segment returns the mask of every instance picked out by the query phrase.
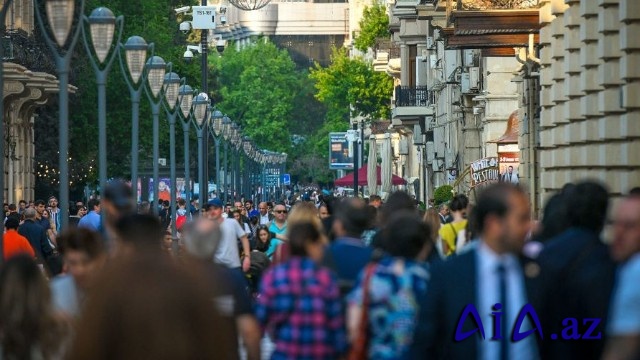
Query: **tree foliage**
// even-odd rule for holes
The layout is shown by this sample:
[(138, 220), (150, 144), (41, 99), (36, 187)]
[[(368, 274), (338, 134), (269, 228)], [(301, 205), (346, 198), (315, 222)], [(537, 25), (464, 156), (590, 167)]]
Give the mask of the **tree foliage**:
[(379, 4), (375, 4), (370, 7), (365, 7), (362, 18), (359, 23), (360, 29), (360, 33), (354, 40), (354, 47), (361, 51), (366, 52), (368, 48), (372, 48), (375, 44), (376, 39), (387, 37), (389, 34), (389, 18), (383, 5)]
[(286, 50), (280, 50), (271, 42), (260, 40), (239, 52), (233, 47), (228, 47), (223, 56), (218, 58), (217, 69), (219, 76), (219, 90), (220, 100), (217, 106), (222, 111), (228, 114), (230, 118), (243, 127), (244, 134), (252, 138), (260, 147), (274, 151), (283, 152), (289, 152), (291, 145), (291, 131), (292, 117), (295, 107), (296, 94), (301, 90), (301, 82), (294, 63)]

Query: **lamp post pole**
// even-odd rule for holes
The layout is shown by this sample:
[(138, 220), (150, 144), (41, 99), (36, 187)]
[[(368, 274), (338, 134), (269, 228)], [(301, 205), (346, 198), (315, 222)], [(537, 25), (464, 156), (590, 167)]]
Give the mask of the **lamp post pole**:
[(203, 92), (200, 92), (193, 101), (194, 115), (194, 126), (196, 127), (198, 143), (198, 168), (199, 190), (199, 197), (201, 201), (201, 206), (203, 206), (207, 200), (208, 186), (206, 179), (204, 177), (204, 156), (203, 135), (203, 131), (208, 126), (207, 115), (209, 104), (209, 100), (207, 94)]
[[(120, 44), (120, 54), (125, 53), (126, 61), (126, 68), (121, 56), (119, 56), (121, 69), (124, 74), (125, 81), (129, 89), (132, 106), (132, 135), (131, 158), (131, 180), (133, 197), (136, 204), (138, 201), (138, 188), (139, 136), (139, 109), (141, 96), (143, 85), (146, 80), (146, 73), (144, 70), (146, 60), (147, 48), (153, 49), (153, 44), (148, 45), (142, 37), (136, 36), (129, 37), (125, 44)], [(126, 76), (127, 71), (131, 79)]]
[(184, 155), (185, 199), (185, 200), (190, 209), (190, 201), (191, 197), (190, 193), (191, 189), (190, 169), (189, 142), (190, 120), (189, 119), (192, 105), (193, 95), (193, 90), (190, 86), (185, 84), (180, 86), (178, 94), (179, 94), (179, 101), (183, 122), (182, 120)]
[[(5, 142), (5, 127), (4, 116), (0, 125), (0, 199), (0, 203), (4, 203), (4, 184)], [(0, 32), (4, 35), (5, 27), (6, 11), (11, 4), (12, 0), (7, 0), (0, 10)], [(4, 100), (4, 95), (3, 90), (4, 86), (3, 75), (3, 65), (0, 63), (0, 100)], [(0, 61), (4, 58), (4, 43), (3, 38), (0, 38)], [(4, 259), (4, 252), (3, 247), (0, 247), (0, 265)], [(4, 101), (0, 101), (0, 115), (4, 115)]]
[[(202, 155), (202, 173), (199, 174), (199, 180), (200, 184), (204, 184), (204, 191), (202, 193), (203, 185), (200, 185), (200, 190), (201, 206), (204, 206), (208, 200), (208, 136), (204, 136), (202, 143), (198, 145)], [(209, 29), (201, 29), (201, 75), (202, 78), (201, 91), (209, 98), (208, 74), (208, 35)], [(202, 128), (203, 126), (207, 132), (207, 126), (209, 125), (209, 121), (204, 120)], [(201, 6), (207, 6), (207, 0), (201, 0)], [(217, 20), (216, 16), (213, 20)], [(214, 23), (214, 29), (215, 27), (215, 21)]]
[(177, 231), (176, 226), (176, 197), (177, 185), (176, 176), (175, 131), (176, 131), (175, 127), (178, 111), (175, 107), (178, 97), (179, 88), (181, 81), (180, 76), (172, 71), (164, 76), (164, 93), (166, 102), (165, 103), (165, 110), (169, 121), (170, 133), (170, 194), (171, 224), (171, 228), (172, 238), (175, 239)]
[[(106, 63), (103, 68), (96, 62), (92, 54), (86, 32), (82, 25), (83, 33), (84, 45), (95, 73), (98, 90), (98, 160), (99, 182), (102, 195), (107, 184), (107, 156), (106, 95), (106, 85), (107, 77), (116, 56), (118, 56), (118, 47), (116, 47), (111, 56), (107, 58), (113, 40), (107, 26), (113, 30), (117, 23), (118, 29), (118, 38), (117, 43), (120, 43), (124, 18), (120, 16), (116, 19), (110, 9), (100, 7), (92, 11), (89, 17), (83, 16), (83, 22), (89, 24), (92, 43), (100, 64)], [(105, 216), (101, 216), (101, 220), (104, 227)]]
[(158, 161), (159, 155), (159, 118), (160, 108), (162, 101), (161, 92), (166, 69), (166, 64), (162, 58), (157, 56), (153, 56), (148, 60), (146, 65), (149, 73), (148, 78), (148, 86), (146, 93), (151, 104), (153, 120), (153, 180), (153, 205), (152, 210), (154, 215), (158, 215), (159, 195), (159, 165)]
[[(48, 46), (54, 55), (58, 77), (59, 95), (59, 111), (58, 115), (59, 121), (59, 193), (62, 218), (61, 224), (63, 228), (68, 227), (69, 215), (69, 180), (68, 161), (69, 133), (68, 108), (69, 97), (68, 95), (69, 69), (72, 55), (82, 27), (78, 23), (72, 34), (72, 21), (62, 21), (50, 22), (46, 27), (39, 10), (40, 1), (34, 1), (36, 19), (39, 27)], [(73, 0), (47, 2), (45, 7), (49, 19), (62, 19), (74, 16), (67, 9), (75, 5)], [(80, 0), (80, 13), (84, 13), (85, 0)], [(71, 41), (66, 41), (71, 34)], [(53, 35), (55, 42), (51, 37)]]
[(229, 180), (227, 175), (228, 173), (228, 141), (225, 141), (224, 146), (224, 161), (223, 159), (224, 167), (223, 181), (224, 183), (224, 199), (225, 205), (228, 201), (228, 180)]

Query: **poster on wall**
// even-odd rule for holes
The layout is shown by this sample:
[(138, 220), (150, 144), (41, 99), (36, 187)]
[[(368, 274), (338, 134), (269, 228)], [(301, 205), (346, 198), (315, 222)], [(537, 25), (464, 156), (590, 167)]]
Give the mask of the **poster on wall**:
[[(170, 179), (166, 178), (160, 178), (158, 184), (158, 196), (159, 200), (163, 201), (165, 200), (170, 201), (170, 188), (171, 182), (170, 184)], [(153, 178), (149, 178), (149, 199), (154, 201), (153, 196), (153, 190), (154, 192), (153, 185)]]
[(349, 169), (353, 169), (353, 157), (350, 144), (347, 139), (347, 132), (341, 132), (337, 133), (329, 133), (330, 155), (330, 162), (329, 166), (331, 170)]
[(500, 182), (509, 182), (515, 184), (519, 184), (519, 175), (518, 171), (519, 167), (519, 152), (500, 152), (499, 155)]
[(500, 178), (498, 157), (489, 157), (477, 160), (471, 163), (471, 187), (474, 188), (478, 186), (493, 183), (498, 182)]

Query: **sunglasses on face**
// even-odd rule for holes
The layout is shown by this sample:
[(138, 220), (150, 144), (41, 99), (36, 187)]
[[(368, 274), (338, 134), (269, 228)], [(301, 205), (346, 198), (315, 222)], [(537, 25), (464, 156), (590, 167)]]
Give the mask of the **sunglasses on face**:
[(283, 214), (283, 213), (285, 214), (289, 212), (286, 210), (275, 210), (274, 212), (278, 214)]

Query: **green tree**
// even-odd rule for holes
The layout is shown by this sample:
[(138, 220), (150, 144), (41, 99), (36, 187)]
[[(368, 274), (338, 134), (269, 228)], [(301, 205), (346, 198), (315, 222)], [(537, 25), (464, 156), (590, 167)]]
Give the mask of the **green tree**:
[(317, 91), (316, 98), (327, 105), (328, 115), (328, 120), (342, 119), (348, 121), (350, 117), (362, 117), (369, 121), (390, 118), (390, 102), (393, 86), (393, 79), (384, 73), (374, 71), (372, 65), (357, 58), (350, 58), (345, 48), (333, 48), (332, 63), (328, 68), (322, 68), (317, 62), (311, 72), (310, 76), (315, 82)]
[(220, 100), (217, 105), (220, 110), (228, 114), (230, 118), (242, 126), (245, 134), (252, 138), (260, 147), (274, 151), (291, 153), (291, 137), (295, 131), (309, 131), (309, 122), (317, 119), (304, 118), (303, 111), (310, 99), (313, 100), (312, 87), (307, 79), (306, 73), (297, 71), (295, 64), (286, 50), (279, 49), (271, 42), (259, 38), (254, 44), (239, 51), (231, 45), (218, 60), (216, 66), (218, 76)]
[(386, 12), (386, 8), (380, 4), (376, 4), (370, 7), (365, 7), (362, 18), (359, 23), (360, 29), (360, 33), (354, 40), (354, 47), (361, 51), (366, 52), (368, 48), (372, 48), (375, 44), (376, 38), (383, 38), (389, 36), (389, 18)]

